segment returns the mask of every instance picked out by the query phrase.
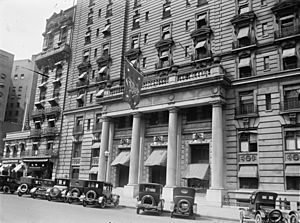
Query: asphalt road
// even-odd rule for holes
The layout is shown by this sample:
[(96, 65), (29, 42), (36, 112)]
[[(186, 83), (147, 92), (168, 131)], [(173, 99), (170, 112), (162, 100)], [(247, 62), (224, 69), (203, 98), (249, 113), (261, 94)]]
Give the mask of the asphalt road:
[(92, 206), (84, 207), (80, 204), (69, 204), (61, 202), (53, 201), (50, 202), (46, 200), (29, 198), (29, 196), (18, 197), (17, 195), (5, 194), (0, 193), (0, 223), (79, 223), (133, 223), (140, 222), (145, 223), (182, 222), (223, 223), (236, 223), (236, 221), (229, 221), (199, 217), (199, 215), (194, 222), (194, 220), (175, 218), (170, 219), (170, 213), (164, 213), (161, 217), (154, 213), (143, 213), (139, 215), (136, 214), (136, 210), (132, 208), (128, 208), (120, 206), (116, 208), (109, 208), (101, 209), (96, 206)]

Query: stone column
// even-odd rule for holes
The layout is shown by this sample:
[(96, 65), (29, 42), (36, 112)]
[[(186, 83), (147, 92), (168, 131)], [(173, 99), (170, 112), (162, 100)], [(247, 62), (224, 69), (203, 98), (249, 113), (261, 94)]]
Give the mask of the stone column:
[(177, 119), (178, 113), (177, 109), (173, 108), (169, 110), (169, 116), (168, 135), (168, 139), (167, 156), (167, 160), (166, 181), (166, 187), (172, 187), (176, 185), (176, 176), (177, 156)]
[(145, 132), (145, 121), (143, 120), (141, 120), (140, 135), (140, 144), (139, 161), (139, 170), (138, 179), (138, 183), (140, 183), (144, 181), (143, 179), (144, 159), (144, 148)]
[(141, 118), (141, 114), (139, 113), (137, 113), (133, 115), (133, 122), (132, 133), (131, 144), (130, 157), (129, 176), (129, 180), (128, 185), (134, 185), (138, 183), (138, 179), (139, 161), (139, 157), (140, 137), (140, 132)]
[(99, 181), (105, 181), (106, 169), (106, 164), (105, 151), (108, 150), (109, 129), (109, 119), (108, 117), (104, 117), (102, 124), (101, 140), (100, 151), (98, 167), (98, 177), (97, 177)]
[(206, 199), (209, 205), (217, 206), (221, 206), (224, 194), (224, 187), (223, 183), (224, 179), (224, 174), (225, 170), (223, 150), (224, 145), (223, 140), (223, 130), (224, 132), (223, 123), (222, 105), (221, 101), (216, 103), (212, 103), (212, 141), (211, 166), (211, 186), (207, 193)]
[(114, 124), (112, 121), (110, 124), (109, 132), (109, 136), (108, 147), (109, 155), (107, 159), (106, 168), (106, 182), (111, 182), (111, 165), (110, 167), (111, 160), (111, 156), (113, 148), (113, 144), (114, 130)]

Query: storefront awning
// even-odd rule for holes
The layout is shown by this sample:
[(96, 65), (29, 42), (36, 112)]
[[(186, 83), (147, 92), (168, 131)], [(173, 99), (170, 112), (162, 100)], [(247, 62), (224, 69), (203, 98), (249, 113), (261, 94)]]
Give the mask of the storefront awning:
[(83, 102), (84, 94), (79, 95), (76, 99), (77, 100), (82, 100)]
[(89, 174), (97, 174), (98, 172), (98, 167), (93, 167), (89, 170)]
[(246, 67), (250, 67), (250, 57), (246, 57), (248, 58), (244, 58), (240, 59), (240, 61), (238, 65), (238, 68)]
[(127, 151), (123, 150), (125, 151), (121, 151), (115, 159), (111, 164), (111, 166), (121, 165), (128, 166), (129, 166), (130, 156), (130, 150), (125, 150)]
[(291, 177), (300, 177), (300, 165), (287, 165), (285, 171), (285, 175)]
[(282, 54), (282, 58), (291, 57), (295, 56), (296, 54), (295, 48), (292, 48), (288, 49), (284, 49)]
[(238, 34), (237, 39), (241, 39), (242, 38), (250, 36), (249, 35), (249, 26), (241, 28), (240, 27)]
[(87, 74), (87, 72), (84, 72), (81, 74), (80, 75), (78, 78), (80, 79), (84, 79)]
[(207, 179), (207, 172), (209, 168), (209, 164), (195, 163), (197, 164), (189, 164), (184, 173), (182, 178), (187, 179), (199, 179), (203, 180)]
[(93, 144), (91, 148), (94, 149), (100, 149), (100, 142), (97, 142)]
[(110, 28), (110, 24), (106, 24), (104, 29), (103, 29), (102, 33), (108, 31)]
[(167, 150), (165, 149), (154, 149), (152, 153), (150, 155), (146, 161), (144, 165), (147, 166), (166, 166), (167, 154)]
[(23, 171), (24, 165), (22, 164), (18, 164), (13, 170), (14, 172)]
[(251, 166), (240, 166), (239, 172), (238, 173), (238, 177), (241, 178), (256, 178), (258, 177), (257, 166), (249, 165)]
[(106, 73), (107, 67), (108, 66), (105, 66), (101, 67), (101, 68), (98, 73), (100, 74), (105, 73)]
[(24, 159), (23, 162), (35, 162), (33, 163), (42, 162), (47, 162), (50, 160), (48, 159)]
[(100, 89), (96, 94), (96, 97), (103, 97), (104, 93), (104, 89)]

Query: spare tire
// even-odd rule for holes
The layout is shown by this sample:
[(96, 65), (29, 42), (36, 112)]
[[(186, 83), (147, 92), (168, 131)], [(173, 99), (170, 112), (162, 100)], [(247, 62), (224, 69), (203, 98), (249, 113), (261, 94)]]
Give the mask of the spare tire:
[(273, 210), (269, 213), (269, 218), (270, 222), (275, 223), (279, 222), (279, 220), (280, 222), (283, 216), (281, 211), (276, 209), (275, 209)]
[(144, 195), (141, 200), (141, 203), (144, 204), (155, 205), (155, 200), (153, 196), (149, 195)]
[(177, 207), (178, 205), (178, 210), (183, 213), (185, 213), (189, 211), (191, 207), (191, 205), (189, 201), (185, 199), (182, 199), (178, 202)]
[(80, 190), (77, 188), (73, 188), (70, 192), (71, 196), (74, 197), (79, 197), (80, 195)]
[(20, 187), (20, 192), (25, 193), (26, 193), (28, 189), (28, 185), (26, 184), (22, 184)]
[(86, 194), (86, 198), (88, 201), (92, 201), (96, 199), (96, 192), (93, 190), (89, 190)]
[(51, 188), (49, 193), (51, 197), (55, 197), (59, 195), (60, 191), (57, 187), (52, 187), (54, 188)]

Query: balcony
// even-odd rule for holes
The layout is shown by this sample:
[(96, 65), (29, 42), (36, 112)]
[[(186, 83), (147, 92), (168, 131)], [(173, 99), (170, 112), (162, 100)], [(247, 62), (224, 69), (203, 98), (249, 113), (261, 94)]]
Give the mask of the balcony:
[(40, 129), (32, 129), (30, 132), (30, 137), (33, 138), (37, 138), (41, 137), (42, 130)]
[(99, 161), (99, 157), (92, 157), (92, 161), (91, 165), (94, 166), (98, 166)]
[[(59, 45), (59, 46), (48, 49), (45, 51), (44, 51), (36, 57), (36, 63), (38, 67), (49, 66), (54, 66), (54, 64), (65, 59), (68, 60), (69, 57), (71, 53), (71, 49), (69, 45), (64, 43), (63, 43)], [(52, 62), (49, 62), (50, 61)]]
[(84, 130), (83, 125), (77, 125), (79, 126), (74, 126), (73, 133), (73, 135), (78, 135), (83, 134)]
[(31, 150), (24, 151), (23, 158), (38, 157), (47, 157), (51, 158), (58, 157), (58, 149), (44, 149), (40, 150), (42, 149), (35, 150), (31, 149)]
[(32, 111), (31, 118), (34, 119), (43, 119), (45, 114), (44, 115), (44, 110), (42, 109), (36, 109)]
[(48, 127), (44, 129), (43, 132), (43, 136), (44, 136), (48, 137), (55, 136), (58, 134), (58, 128), (56, 127)]
[(100, 76), (95, 78), (96, 82), (101, 82), (109, 80), (108, 75), (102, 75)]
[(93, 132), (100, 132), (102, 129), (102, 122), (98, 122), (100, 123), (95, 123), (95, 125), (93, 127)]
[(56, 106), (52, 107), (45, 109), (45, 114), (47, 117), (51, 116), (58, 117), (60, 113), (61, 110), (59, 106)]
[(293, 36), (300, 35), (300, 27), (299, 25), (297, 26), (293, 26), (281, 28), (281, 30), (275, 31), (274, 32), (274, 38), (277, 39), (278, 39), (291, 36), (291, 37)]
[(243, 105), (239, 106), (241, 107), (236, 107), (235, 110), (235, 114), (236, 118), (253, 117), (259, 116), (258, 115), (258, 109), (256, 105), (252, 104), (245, 104)]
[(285, 98), (283, 104), (283, 108), (280, 110), (285, 111), (296, 110), (300, 110), (300, 102), (298, 98)]
[(76, 84), (76, 86), (77, 88), (89, 85), (89, 80), (81, 80), (83, 81), (78, 81)]
[(250, 38), (251, 39), (247, 39), (247, 41), (240, 41), (242, 40), (234, 41), (232, 43), (232, 49), (247, 48), (253, 47), (256, 46), (256, 39)]

